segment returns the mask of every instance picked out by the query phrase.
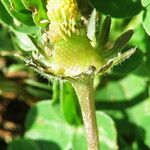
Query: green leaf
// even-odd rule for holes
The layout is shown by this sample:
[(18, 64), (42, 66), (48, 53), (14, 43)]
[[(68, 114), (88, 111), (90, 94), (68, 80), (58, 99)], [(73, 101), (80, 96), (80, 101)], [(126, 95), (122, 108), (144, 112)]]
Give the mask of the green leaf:
[[(113, 121), (109, 116), (102, 112), (97, 112), (96, 118), (97, 117), (98, 128), (100, 140), (100, 149), (103, 150), (116, 150), (118, 149), (117, 142), (117, 135), (115, 126)], [(73, 140), (73, 150), (77, 150), (81, 149), (84, 150), (88, 149), (87, 148), (86, 144), (87, 146), (85, 135), (83, 128), (78, 128), (74, 135)]]
[(141, 126), (143, 130), (144, 128), (145, 133), (144, 138), (144, 142), (150, 149), (150, 139), (149, 141), (150, 137), (150, 129), (149, 131), (150, 124), (150, 113), (146, 113), (148, 114), (144, 114), (146, 115), (142, 117), (144, 118), (141, 119), (140, 128)]
[[(28, 11), (24, 8), (26, 7), (22, 8), (23, 6), (21, 2), (19, 1), (21, 0), (9, 0), (11, 1), (6, 0), (2, 0), (2, 2), (6, 9), (12, 17), (16, 18), (16, 19), (22, 23), (30, 26), (34, 26), (34, 21), (33, 23), (32, 15), (28, 12), (30, 11)], [(19, 5), (16, 4), (18, 3)], [(21, 7), (18, 7), (19, 6)]]
[(143, 99), (141, 103), (139, 103), (136, 105), (133, 106), (135, 107), (132, 107), (129, 109), (127, 111), (129, 118), (130, 121), (138, 125), (142, 125), (143, 123), (142, 121), (143, 117), (144, 117), (148, 114), (150, 114), (150, 108), (149, 110), (150, 106), (150, 98), (146, 98), (148, 99)]
[(72, 143), (73, 141), (73, 147), (72, 145), (73, 149), (74, 150), (78, 150), (79, 149), (83, 150), (87, 150), (87, 144), (86, 140), (85, 133), (82, 127), (78, 128), (77, 128), (73, 136), (73, 138)]
[(148, 0), (141, 0), (142, 5), (143, 7), (147, 7), (150, 3), (150, 1)]
[(134, 33), (130, 41), (130, 44), (136, 47), (138, 47), (138, 49), (145, 53), (148, 51), (149, 51), (150, 45), (150, 39), (148, 35), (146, 33), (142, 25), (140, 24), (136, 29), (134, 32)]
[(144, 11), (143, 18), (143, 25), (145, 30), (148, 35), (150, 35), (150, 18), (149, 20), (150, 16), (150, 4), (147, 8), (146, 6), (146, 10)]
[(129, 30), (127, 31), (121, 35), (116, 39), (114, 44), (112, 48), (105, 51), (105, 54), (104, 54), (106, 58), (109, 57), (113, 57), (119, 53), (120, 51), (121, 53), (121, 51), (127, 44), (131, 38), (133, 34), (133, 30)]
[(61, 109), (63, 110), (61, 110), (65, 118), (68, 122), (69, 123), (72, 125), (81, 125), (81, 121), (79, 113), (79, 109), (78, 109), (79, 107), (78, 100), (76, 95), (74, 89), (70, 83), (66, 82), (67, 83), (61, 83), (60, 93)]
[[(48, 101), (42, 101), (44, 102), (37, 103), (30, 111), (27, 116), (25, 124), (26, 131), (25, 133), (25, 137), (31, 140), (34, 140), (39, 146), (39, 148), (43, 147), (44, 141), (46, 141), (54, 144), (60, 147), (60, 149), (70, 149), (77, 150), (86, 148), (86, 143), (84, 131), (82, 126), (76, 128), (68, 124), (63, 118), (60, 114), (58, 105), (53, 105), (52, 102)], [(97, 112), (97, 122), (98, 122), (101, 146), (102, 150), (107, 150), (111, 149), (113, 150), (117, 150), (117, 136), (115, 126), (113, 121), (110, 117), (105, 114), (101, 112)], [(45, 142), (45, 148), (41, 149), (44, 150), (53, 150)], [(55, 150), (59, 150), (58, 148)], [(38, 141), (43, 140), (40, 142)]]
[(8, 25), (12, 25), (13, 24), (13, 20), (11, 16), (9, 15), (7, 11), (3, 5), (1, 1), (0, 2), (0, 21)]
[[(39, 28), (35, 26), (31, 26), (23, 24), (19, 21), (18, 20), (14, 20), (13, 15), (10, 15), (2, 3), (0, 1), (0, 22), (4, 23), (12, 27), (17, 31), (29, 34), (32, 35), (30, 34), (34, 34), (34, 35), (39, 33), (40, 31), (40, 29)], [(30, 24), (29, 22), (28, 24)]]
[[(51, 105), (53, 104), (49, 101), (42, 101), (44, 102), (37, 103), (36, 106), (31, 109), (26, 119), (25, 127), (26, 129), (25, 137), (37, 141), (43, 139), (41, 140), (52, 142), (55, 144), (60, 145), (58, 146), (62, 149), (70, 149), (72, 136), (73, 132), (73, 129), (63, 120), (63, 116), (60, 115), (59, 107), (56, 106), (58, 105)], [(40, 147), (42, 146), (42, 142), (40, 143), (38, 143)], [(51, 150), (51, 148), (46, 147), (48, 148), (44, 150)]]
[(37, 141), (35, 140), (36, 141), (32, 140), (23, 138), (18, 138), (20, 139), (16, 139), (11, 142), (8, 146), (7, 150), (28, 150), (26, 149), (31, 150), (61, 150), (59, 146), (56, 144), (55, 143), (44, 140), (41, 140), (43, 139)]
[(36, 48), (29, 37), (28, 36), (27, 34), (15, 31), (13, 32), (15, 36), (13, 38), (13, 42), (15, 42), (19, 47), (20, 48), (25, 51), (31, 51), (36, 50)]
[(140, 0), (112, 0), (90, 0), (90, 2), (94, 8), (95, 8), (99, 11), (107, 15), (109, 15), (113, 17), (120, 18), (127, 17), (131, 17), (137, 15), (141, 10), (142, 9), (141, 2)]
[[(131, 74), (126, 77), (120, 80), (116, 81), (112, 81), (108, 82), (105, 86), (98, 91), (97, 91), (96, 95), (96, 99), (100, 101), (102, 100), (107, 101), (115, 102), (120, 101), (124, 101), (132, 99), (136, 97), (142, 93), (146, 89), (147, 85), (146, 81), (141, 77), (137, 76), (133, 74)], [(137, 86), (135, 88), (135, 85), (139, 85)]]
[[(130, 42), (133, 46), (134, 45), (138, 47), (137, 53), (139, 53), (141, 55), (140, 57), (143, 55), (138, 52), (140, 51), (139, 50), (144, 53), (144, 56), (141, 64), (134, 72), (139, 75), (145, 77), (149, 78), (150, 74), (150, 70), (149, 68), (150, 62), (149, 64), (150, 60), (150, 51), (149, 53), (150, 45), (150, 38), (146, 33), (142, 25), (140, 25), (135, 31), (135, 32)], [(135, 59), (134, 63), (132, 62), (131, 66), (135, 63), (138, 62), (139, 58), (139, 56), (137, 56)], [(139, 55), (138, 54), (134, 54), (137, 55)]]
[(117, 134), (114, 122), (113, 121), (109, 116), (102, 112), (97, 112), (96, 118), (97, 116), (97, 121), (99, 133), (100, 135), (99, 134), (100, 140), (100, 146), (102, 150), (107, 150), (111, 149), (112, 150), (116, 150), (118, 149), (117, 144)]
[(122, 50), (124, 48), (131, 38), (133, 34), (133, 30), (129, 30), (127, 31), (121, 35), (116, 39), (112, 49), (118, 51), (118, 52)]
[[(6, 28), (1, 28), (0, 31), (0, 50), (4, 50), (11, 51), (14, 49), (12, 41), (11, 36), (8, 29)], [(7, 40), (7, 45), (6, 43)]]
[(13, 27), (16, 31), (29, 34), (30, 35), (35, 35), (39, 34), (40, 30), (41, 32), (40, 28), (39, 28), (36, 26), (30, 26), (23, 24), (18, 24), (20, 25), (16, 25)]
[(8, 0), (12, 8), (16, 10), (18, 12), (24, 12), (25, 13), (26, 12), (30, 14), (31, 16), (31, 13), (27, 10), (26, 9), (23, 4), (22, 1), (18, 0)]
[(86, 14), (85, 15), (89, 14), (90, 11), (91, 13), (91, 7), (88, 0), (77, 0), (79, 7), (80, 11), (81, 9), (82, 14)]
[(47, 57), (45, 50), (44, 50), (42, 42), (32, 36), (28, 36), (28, 37), (32, 42), (36, 48), (40, 53), (41, 54), (42, 54), (46, 59)]
[(9, 145), (7, 149), (8, 150), (28, 150), (26, 149), (31, 150), (40, 150), (40, 149), (37, 144), (33, 141), (26, 139), (15, 139), (17, 140), (13, 140)]
[(31, 11), (32, 11), (33, 19), (37, 26), (42, 27), (48, 26), (47, 25), (49, 21), (48, 20), (48, 19), (46, 11), (46, 2), (41, 0), (35, 0), (37, 1), (33, 0), (28, 1), (30, 0), (22, 0), (23, 3), (26, 8), (27, 9)]
[(55, 104), (59, 104), (60, 100), (60, 83), (57, 81), (53, 80), (52, 85), (53, 96), (52, 97), (52, 102), (55, 106)]
[(102, 25), (100, 35), (98, 40), (99, 44), (98, 44), (103, 51), (105, 45), (107, 44), (110, 32), (111, 21), (111, 17), (109, 16), (107, 16), (104, 21)]

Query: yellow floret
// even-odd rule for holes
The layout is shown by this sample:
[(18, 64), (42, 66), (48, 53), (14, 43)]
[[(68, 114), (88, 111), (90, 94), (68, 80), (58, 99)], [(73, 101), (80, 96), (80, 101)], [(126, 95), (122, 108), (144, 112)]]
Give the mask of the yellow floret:
[(64, 39), (68, 36), (70, 37), (72, 33), (75, 34), (79, 34), (79, 30), (81, 29), (81, 17), (76, 0), (48, 0), (47, 3), (47, 14), (50, 21), (50, 25), (49, 27), (50, 33), (49, 31), (51, 41), (57, 41), (60, 37)]

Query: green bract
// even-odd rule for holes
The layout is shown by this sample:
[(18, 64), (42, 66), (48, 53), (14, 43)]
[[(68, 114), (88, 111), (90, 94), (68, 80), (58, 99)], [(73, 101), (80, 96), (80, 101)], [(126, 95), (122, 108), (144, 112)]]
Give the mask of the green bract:
[(47, 11), (47, 15), (50, 21), (47, 29), (43, 31), (43, 43), (37, 45), (38, 42), (32, 37), (30, 38), (36, 46), (39, 51), (40, 55), (32, 55), (35, 57), (31, 60), (24, 59), (28, 64), (34, 68), (39, 72), (49, 77), (51, 76), (56, 78), (71, 79), (79, 79), (84, 77), (82, 76), (92, 76), (98, 74), (103, 74), (109, 70), (113, 66), (119, 63), (127, 58), (134, 53), (135, 49), (132, 49), (122, 54), (120, 53), (130, 39), (133, 33), (132, 29), (126, 32), (116, 39), (115, 44), (111, 47), (107, 46), (109, 36), (109, 32), (111, 23), (111, 19), (108, 15), (105, 20), (97, 37), (96, 31), (97, 21), (97, 12), (94, 10), (91, 16), (88, 24), (86, 24), (78, 8), (77, 2), (74, 0), (49, 0), (46, 5)]
[(33, 53), (33, 58), (30, 60), (23, 58), (26, 62), (40, 73), (50, 78), (50, 77), (67, 79), (76, 79), (83, 78), (83, 76), (92, 76), (98, 74), (103, 74), (109, 70), (113, 66), (119, 63), (127, 58), (134, 53), (135, 50), (128, 51), (123, 54), (120, 53), (130, 39), (134, 31), (130, 30), (118, 37), (114, 44), (110, 47), (108, 43), (109, 34), (111, 22), (110, 16), (106, 17), (102, 25), (100, 30), (98, 29), (99, 25), (97, 21), (97, 13), (94, 9), (88, 22), (82, 15), (78, 7), (76, 0), (49, 0), (45, 2), (40, 0), (36, 1), (32, 1), (23, 0), (18, 2), (17, 0), (12, 0), (8, 1), (4, 0), (2, 2), (5, 8), (4, 9), (2, 5), (2, 11), (9, 16), (9, 22), (6, 20), (5, 15), (2, 19), (3, 22), (9, 25), (14, 29), (20, 32), (24, 32), (28, 34), (31, 40), (36, 47), (37, 51)]

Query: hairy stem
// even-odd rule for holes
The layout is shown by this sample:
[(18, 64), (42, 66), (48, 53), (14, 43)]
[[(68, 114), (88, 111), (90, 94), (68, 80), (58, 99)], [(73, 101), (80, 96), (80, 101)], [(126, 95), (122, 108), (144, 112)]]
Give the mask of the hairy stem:
[(99, 150), (98, 132), (97, 124), (96, 119), (95, 109), (94, 98), (93, 81), (94, 80), (90, 78), (86, 78), (88, 79), (73, 82), (73, 85), (74, 87), (79, 100), (79, 102), (81, 109), (83, 119), (86, 132), (88, 145), (88, 150)]

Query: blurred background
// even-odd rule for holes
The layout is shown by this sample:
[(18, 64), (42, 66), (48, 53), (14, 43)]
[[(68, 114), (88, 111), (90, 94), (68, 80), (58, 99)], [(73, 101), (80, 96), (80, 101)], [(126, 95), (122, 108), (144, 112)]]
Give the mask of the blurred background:
[[(65, 149), (68, 139), (72, 133), (71, 127), (77, 127), (82, 124), (81, 115), (78, 104), (77, 98), (71, 85), (52, 81), (37, 73), (28, 66), (21, 60), (13, 55), (18, 54), (30, 58), (35, 47), (34, 45), (26, 33), (37, 33), (38, 31), (36, 27), (28, 28), (24, 27), (16, 28), (11, 26), (9, 20), (10, 18), (4, 12), (0, 1), (0, 149), (5, 150), (8, 146), (10, 142), (9, 150), (17, 150), (16, 141), (23, 146), (26, 145), (26, 149), (36, 149), (36, 143), (40, 150), (54, 150)], [(133, 47), (137, 47), (136, 53), (129, 59), (114, 68), (107, 74), (101, 77), (97, 77), (95, 80), (95, 102), (97, 111), (101, 111), (110, 117), (108, 120), (104, 115), (102, 119), (106, 120), (106, 125), (108, 129), (109, 144), (107, 143), (102, 150), (116, 150), (117, 148), (123, 150), (150, 150), (150, 63), (150, 24), (149, 20), (150, 16), (150, 11), (149, 2), (142, 3), (138, 1), (135, 1), (136, 7), (128, 5), (121, 6), (121, 11), (113, 8), (113, 5), (107, 5), (107, 2), (101, 1), (101, 6), (98, 0), (90, 3), (102, 13), (102, 18), (109, 13), (113, 16), (109, 44), (111, 45), (119, 35), (129, 29), (133, 29), (134, 33), (132, 38), (124, 50), (125, 51)], [(88, 18), (92, 9), (86, 1), (79, 1), (80, 6), (84, 14), (87, 14)], [(78, 146), (77, 141), (82, 137), (81, 133), (73, 137), (73, 144), (76, 149), (84, 150), (85, 148), (84, 144)], [(54, 111), (51, 105), (49, 105), (49, 101), (53, 101), (56, 106)], [(44, 123), (49, 120), (49, 127), (51, 131), (49, 131)], [(59, 118), (56, 114), (62, 111), (63, 117)], [(55, 128), (59, 130), (51, 132), (54, 128), (51, 123), (56, 123)], [(44, 120), (39, 123), (38, 116), (39, 116)], [(116, 145), (111, 148), (107, 145)], [(116, 3), (117, 7), (122, 4)], [(46, 111), (45, 105), (49, 106)], [(18, 21), (14, 20), (14, 21), (17, 25)], [(115, 126), (110, 123), (112, 121), (115, 125)], [(61, 120), (63, 118), (67, 123)], [(61, 135), (64, 136), (62, 141)], [(108, 6), (106, 11), (106, 5)], [(26, 140), (23, 140), (24, 136)]]

